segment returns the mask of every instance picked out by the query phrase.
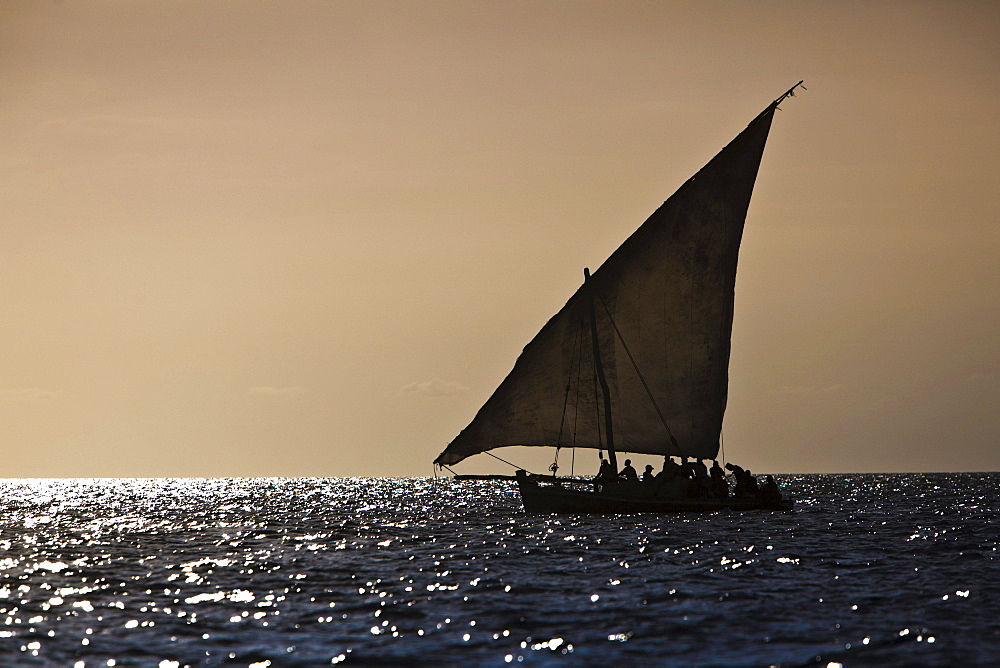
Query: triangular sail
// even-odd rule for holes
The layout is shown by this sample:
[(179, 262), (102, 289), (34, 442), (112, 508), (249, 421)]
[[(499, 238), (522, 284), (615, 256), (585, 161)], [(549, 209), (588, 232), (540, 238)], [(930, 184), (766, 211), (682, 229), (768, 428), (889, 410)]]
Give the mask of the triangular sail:
[[(590, 278), (596, 301), (600, 346), (613, 406), (614, 439), (617, 450), (638, 453), (716, 458), (726, 404), (736, 269), (743, 226), (777, 100), (646, 220)], [(605, 448), (601, 395), (594, 378), (586, 299), (579, 289), (524, 349), (511, 372), (469, 424), (434, 461), (448, 466), (480, 452), (511, 445)]]

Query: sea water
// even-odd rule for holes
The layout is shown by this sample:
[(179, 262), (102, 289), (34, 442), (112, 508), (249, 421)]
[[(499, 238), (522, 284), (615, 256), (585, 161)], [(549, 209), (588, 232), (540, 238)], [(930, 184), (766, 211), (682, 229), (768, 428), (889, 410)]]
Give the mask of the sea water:
[(0, 665), (122, 666), (383, 664), (508, 665), (863, 664), (988, 664), (1000, 661), (1000, 473), (970, 474), (808, 475), (778, 477), (784, 492), (797, 500), (794, 512), (723, 512), (661, 516), (531, 516), (523, 513), (515, 487), (507, 482), (460, 482), (423, 479), (158, 479), (0, 481)]

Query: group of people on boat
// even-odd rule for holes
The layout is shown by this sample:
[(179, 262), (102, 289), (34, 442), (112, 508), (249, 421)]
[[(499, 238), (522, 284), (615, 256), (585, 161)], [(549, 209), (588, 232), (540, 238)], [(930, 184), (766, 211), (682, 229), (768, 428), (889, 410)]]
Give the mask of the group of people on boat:
[(752, 472), (729, 462), (724, 467), (731, 472), (735, 481), (732, 495), (730, 495), (730, 484), (723, 469), (715, 459), (710, 470), (701, 459), (680, 458), (680, 464), (670, 456), (665, 456), (662, 469), (655, 474), (652, 465), (647, 465), (640, 477), (630, 459), (626, 459), (622, 470), (616, 473), (609, 461), (600, 453), (601, 468), (593, 481), (595, 491), (602, 491), (644, 496), (659, 496), (669, 488), (680, 493), (684, 498), (701, 499), (711, 498), (720, 499), (735, 498), (758, 499), (766, 503), (780, 503), (781, 496), (773, 476), (768, 475), (764, 483), (759, 483)]

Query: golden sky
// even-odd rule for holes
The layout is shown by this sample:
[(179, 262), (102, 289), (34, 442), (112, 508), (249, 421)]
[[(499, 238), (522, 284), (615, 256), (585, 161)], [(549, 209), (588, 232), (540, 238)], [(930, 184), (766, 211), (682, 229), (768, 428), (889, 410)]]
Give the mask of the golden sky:
[[(993, 2), (256, 2), (0, 1), (0, 453), (0, 476), (258, 476), (431, 475), (431, 461), (466, 424), (511, 368), (522, 347), (578, 286), (584, 265), (595, 269), (653, 210), (775, 98), (802, 78), (807, 88), (777, 112), (747, 222), (738, 280), (725, 451), (728, 458), (760, 472), (1000, 470), (1000, 58), (1000, 4)], [(462, 472), (509, 471), (482, 455), (458, 466)], [(543, 470), (552, 453), (498, 451)], [(596, 469), (594, 452), (579, 451), (579, 470)]]

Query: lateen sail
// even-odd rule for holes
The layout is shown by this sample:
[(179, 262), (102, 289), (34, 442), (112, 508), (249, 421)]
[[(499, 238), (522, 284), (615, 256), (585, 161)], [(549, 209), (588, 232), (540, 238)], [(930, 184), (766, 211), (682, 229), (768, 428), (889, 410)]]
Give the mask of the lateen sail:
[[(596, 302), (600, 346), (611, 395), (615, 448), (623, 452), (716, 458), (726, 403), (737, 259), (745, 219), (772, 117), (780, 97), (646, 220), (590, 278)], [(511, 372), (468, 425), (434, 461), (448, 466), (480, 452), (511, 445), (605, 448), (601, 395), (594, 378), (586, 295), (579, 289), (524, 349)]]

